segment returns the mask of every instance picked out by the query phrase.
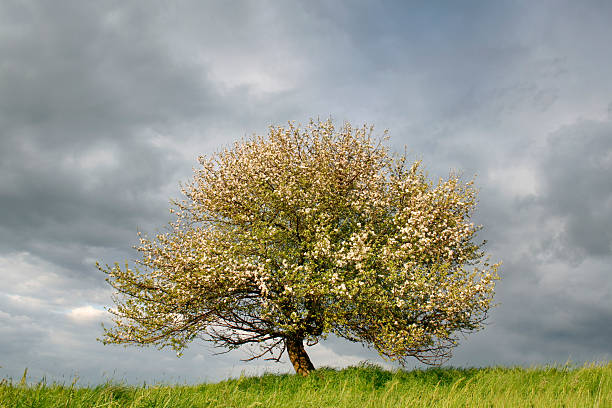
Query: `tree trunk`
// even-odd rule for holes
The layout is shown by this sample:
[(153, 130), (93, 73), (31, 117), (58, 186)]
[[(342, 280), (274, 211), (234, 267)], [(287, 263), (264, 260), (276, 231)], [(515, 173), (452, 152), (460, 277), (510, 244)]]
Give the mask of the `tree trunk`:
[(307, 376), (310, 372), (315, 369), (308, 355), (305, 350), (302, 339), (288, 338), (284, 340), (290, 360), (294, 367), (296, 374), (303, 376)]

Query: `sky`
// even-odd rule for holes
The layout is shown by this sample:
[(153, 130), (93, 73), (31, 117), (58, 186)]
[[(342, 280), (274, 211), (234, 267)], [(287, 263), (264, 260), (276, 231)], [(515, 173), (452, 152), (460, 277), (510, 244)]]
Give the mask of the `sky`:
[[(249, 356), (244, 349), (220, 355), (209, 344), (194, 342), (180, 359), (173, 352), (140, 347), (104, 346), (99, 340), (113, 293), (94, 263), (121, 263), (136, 258), (137, 231), (155, 235), (170, 221), (169, 200), (181, 198), (179, 183), (189, 181), (199, 155), (210, 155), (253, 133), (265, 134), (269, 126), (331, 117), (335, 123), (372, 124), (377, 135), (388, 129), (391, 149), (421, 160), (431, 178), (444, 177), (453, 169), (474, 180), (481, 193), (474, 222), (485, 226), (479, 235), (493, 261), (503, 260), (493, 308), (484, 330), (464, 337), (446, 366), (577, 364), (612, 359), (612, 24), (612, 3), (604, 1), (467, 1), (463, 2), (359, 1), (228, 1), (220, 2), (104, 1), (0, 1), (0, 378), (19, 379), (27, 367), (29, 379), (94, 384), (111, 379), (132, 383), (216, 381), (243, 373), (292, 372), (289, 362), (240, 361)], [(396, 368), (362, 345), (331, 338), (308, 350), (315, 366), (343, 367), (365, 361)]]

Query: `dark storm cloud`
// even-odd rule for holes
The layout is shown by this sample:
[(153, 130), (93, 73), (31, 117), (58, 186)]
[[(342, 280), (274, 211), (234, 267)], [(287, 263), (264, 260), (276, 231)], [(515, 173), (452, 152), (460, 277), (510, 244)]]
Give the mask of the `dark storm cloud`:
[[(149, 226), (151, 220), (167, 203), (169, 191), (176, 192), (178, 156), (171, 148), (156, 146), (155, 138), (171, 137), (176, 124), (188, 123), (196, 117), (217, 115), (228, 108), (204, 78), (201, 69), (191, 64), (177, 62), (168, 56), (150, 17), (151, 7), (124, 7), (120, 2), (109, 8), (78, 2), (41, 3), (3, 2), (1, 15), (3, 31), (0, 41), (2, 64), (0, 73), (0, 129), (2, 136), (0, 143), (0, 198), (2, 205), (0, 237), (3, 251), (26, 251), (52, 258), (58, 262), (68, 262), (79, 255), (79, 246), (126, 246), (126, 232)], [(70, 246), (73, 256), (60, 250)]]
[(554, 246), (556, 255), (573, 253), (582, 256), (610, 256), (612, 252), (612, 122), (581, 121), (573, 125), (564, 127), (549, 137), (547, 145), (547, 151), (541, 164), (541, 170), (543, 189), (542, 205), (562, 222), (562, 229), (550, 244)]
[(205, 83), (197, 80), (200, 73), (192, 67), (176, 63), (168, 57), (154, 30), (148, 9), (123, 7), (119, 2), (115, 7), (105, 8), (79, 2), (60, 2), (55, 4), (15, 2), (3, 5), (3, 34), (0, 47), (3, 57), (2, 83), (3, 93), (11, 96), (2, 99), (3, 127), (23, 131), (19, 136), (28, 136), (32, 127), (46, 130), (40, 141), (53, 148), (59, 142), (84, 142), (84, 136), (93, 133), (103, 137), (125, 138), (126, 127), (139, 125), (150, 127), (200, 114), (211, 98)]
[[(481, 205), (477, 219), (485, 225), (482, 235), (492, 242), (491, 250), (504, 261), (501, 271), (502, 280), (498, 285), (496, 300), (501, 304), (492, 313), (489, 321), (493, 327), (476, 336), (473, 344), (465, 346), (454, 361), (463, 364), (485, 364), (490, 361), (506, 364), (529, 364), (562, 363), (569, 359), (576, 362), (609, 359), (612, 354), (610, 347), (612, 320), (612, 293), (610, 241), (612, 189), (610, 181), (612, 149), (612, 128), (609, 121), (580, 121), (563, 126), (543, 138), (543, 144), (528, 143), (526, 153), (533, 166), (536, 190), (516, 196), (510, 193), (511, 185), (517, 185), (511, 167), (504, 179), (489, 181), (481, 191)], [(491, 348), (490, 344), (501, 344), (499, 348)]]
[[(609, 277), (610, 259), (586, 262), (577, 267), (561, 260), (541, 262), (538, 255), (531, 256), (523, 251), (505, 250), (501, 278), (496, 291), (497, 308), (493, 309), (484, 331), (470, 336), (462, 342), (450, 363), (463, 366), (500, 364), (507, 365), (523, 365), (564, 363), (569, 360), (579, 364), (586, 361), (601, 361), (609, 359), (612, 355), (609, 342), (612, 319), (612, 302), (610, 298), (612, 287)], [(528, 245), (538, 245), (538, 238), (526, 239)]]

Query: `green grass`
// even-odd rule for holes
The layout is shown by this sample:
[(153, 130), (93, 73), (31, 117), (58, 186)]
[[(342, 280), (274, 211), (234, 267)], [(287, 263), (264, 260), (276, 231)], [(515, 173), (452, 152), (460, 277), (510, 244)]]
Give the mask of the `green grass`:
[(455, 369), (450, 368), (404, 371), (387, 371), (375, 366), (351, 367), (343, 370), (319, 369), (305, 379), (294, 375), (267, 374), (257, 377), (243, 377), (212, 384), (137, 387), (111, 383), (93, 387), (39, 384), (30, 386), (5, 380), (0, 385), (0, 407), (237, 407), (352, 407), (537, 407), (612, 407), (612, 361), (606, 365), (589, 365), (579, 368), (564, 367)]

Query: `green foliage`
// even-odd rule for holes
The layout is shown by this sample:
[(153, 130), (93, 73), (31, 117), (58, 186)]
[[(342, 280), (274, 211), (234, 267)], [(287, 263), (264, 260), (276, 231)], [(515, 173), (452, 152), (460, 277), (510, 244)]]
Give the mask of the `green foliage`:
[(83, 387), (41, 383), (29, 386), (4, 380), (0, 384), (0, 407), (242, 407), (455, 407), (612, 407), (612, 361), (606, 365), (587, 365), (583, 367), (504, 368), (500, 367), (476, 369), (438, 368), (407, 371), (387, 371), (371, 364), (339, 370), (324, 368), (315, 371), (309, 376), (265, 374), (258, 377), (242, 377), (213, 384), (168, 386), (164, 385), (136, 387), (113, 383), (92, 387)]

